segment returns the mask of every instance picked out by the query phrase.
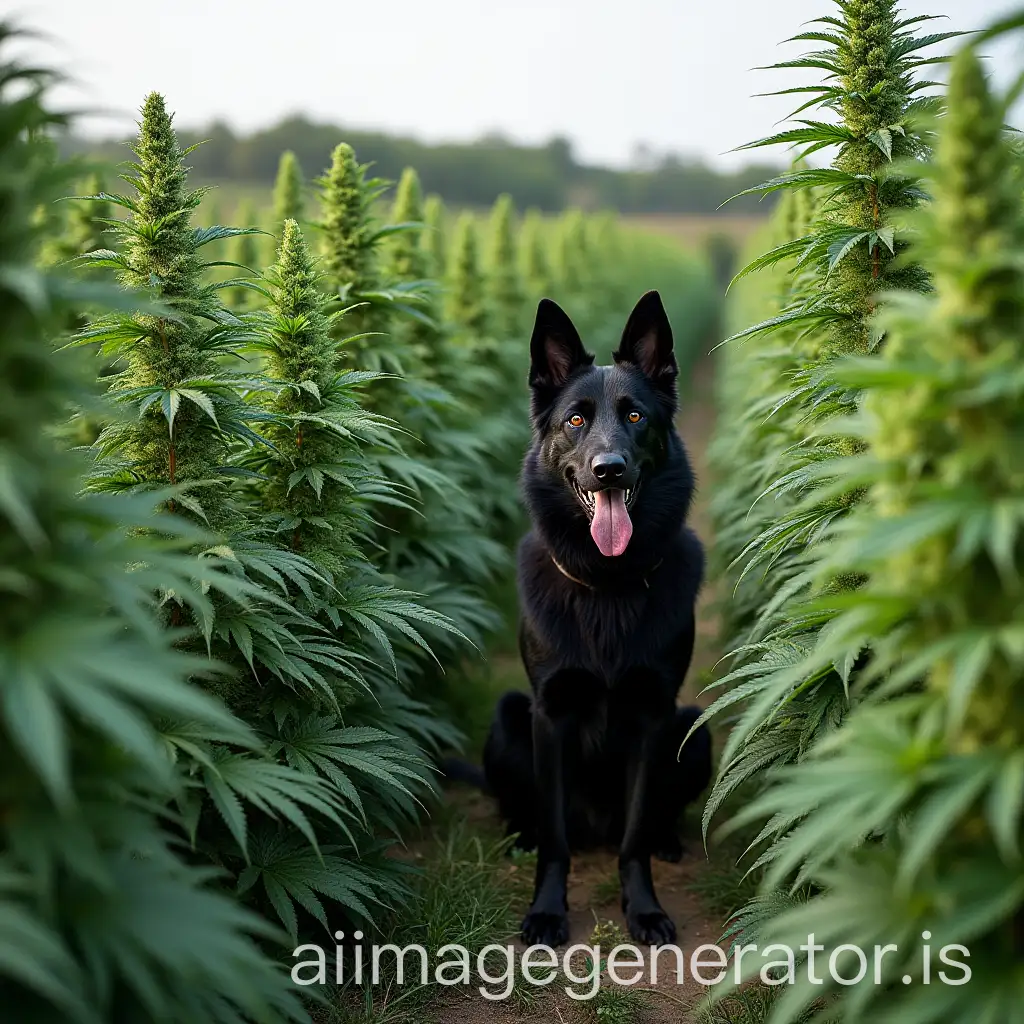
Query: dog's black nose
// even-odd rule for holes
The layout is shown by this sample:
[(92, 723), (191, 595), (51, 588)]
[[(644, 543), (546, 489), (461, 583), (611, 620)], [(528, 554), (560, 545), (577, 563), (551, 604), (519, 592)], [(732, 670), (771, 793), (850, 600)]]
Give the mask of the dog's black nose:
[(591, 469), (597, 479), (603, 482), (612, 482), (617, 481), (623, 476), (626, 466), (625, 459), (620, 455), (605, 452), (594, 457), (591, 463)]

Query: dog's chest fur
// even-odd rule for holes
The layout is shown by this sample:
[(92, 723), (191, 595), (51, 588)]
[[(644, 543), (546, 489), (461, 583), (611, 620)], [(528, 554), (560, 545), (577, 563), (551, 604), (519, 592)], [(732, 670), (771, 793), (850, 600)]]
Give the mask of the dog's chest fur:
[[(620, 587), (591, 588), (565, 578), (537, 539), (528, 537), (520, 550), (520, 597), (521, 599), (523, 652), (532, 681), (543, 686), (546, 680), (574, 670), (602, 683), (609, 692), (628, 685), (633, 700), (642, 696), (637, 690), (644, 676), (654, 677), (660, 690), (676, 675), (677, 664), (689, 655), (681, 649), (686, 646), (687, 631), (692, 630), (693, 597), (700, 578), (700, 564), (688, 564), (700, 556), (700, 549), (693, 537), (693, 547), (686, 542), (693, 536), (684, 531), (678, 543), (669, 546), (662, 564)], [(681, 684), (685, 664), (679, 664), (676, 685)]]

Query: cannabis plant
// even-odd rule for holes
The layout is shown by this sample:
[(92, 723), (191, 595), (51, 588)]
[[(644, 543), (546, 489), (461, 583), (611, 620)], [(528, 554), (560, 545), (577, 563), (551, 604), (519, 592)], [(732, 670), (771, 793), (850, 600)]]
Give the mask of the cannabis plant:
[(479, 251), (479, 241), (476, 220), (472, 213), (464, 212), (458, 219), (455, 226), (447, 274), (447, 317), (466, 338), (468, 344), (472, 345), (475, 340), (488, 337), (490, 325), (490, 312), (487, 299), (485, 279)]
[[(362, 449), (388, 445), (396, 424), (361, 408), (358, 392), (374, 375), (340, 368), (333, 326), (344, 314), (327, 312), (328, 298), (318, 290), (319, 273), (296, 221), (287, 220), (277, 260), (266, 276), (267, 309), (252, 319), (273, 388), (267, 391), (266, 446), (254, 450), (247, 466), (259, 472), (261, 504), (278, 537), (292, 550), (304, 554), (331, 583), (299, 598), (300, 607), (342, 638), (346, 660), (344, 672), (332, 672), (332, 702), (277, 698), (261, 729), (292, 766), (320, 776), (346, 796), (345, 822), (317, 865), (280, 824), (266, 823), (260, 839), (267, 854), (259, 868), (271, 899), (278, 884), (287, 889), (299, 882), (365, 917), (371, 901), (393, 903), (406, 890), (399, 864), (382, 856), (388, 835), (418, 819), (419, 801), (433, 789), (425, 756), (458, 737), (400, 689), (429, 650), (417, 626), (460, 635), (449, 620), (416, 602), (415, 595), (392, 588), (368, 563), (361, 545), (375, 525), (373, 507), (383, 503), (405, 505), (404, 496), (378, 473)], [(303, 877), (285, 880), (297, 858), (305, 864)], [(326, 926), (326, 915), (316, 906), (313, 912)], [(247, 885), (256, 880), (256, 873), (247, 869)], [(295, 931), (294, 913), (286, 923)]]
[(424, 218), (424, 203), (419, 177), (414, 168), (408, 166), (403, 171), (397, 187), (391, 214), (391, 222), (417, 225), (416, 229), (396, 234), (388, 243), (388, 266), (390, 274), (396, 279), (404, 281), (414, 281), (428, 278), (431, 273), (429, 257), (422, 243), (422, 229)]
[(422, 247), (427, 256), (427, 277), (437, 281), (443, 281), (446, 275), (447, 263), (446, 211), (442, 199), (436, 195), (428, 195), (424, 203), (423, 214), (424, 231), (422, 233)]
[[(895, 0), (836, 0), (837, 15), (825, 17), (795, 39), (823, 43), (825, 48), (782, 66), (826, 70), (826, 83), (787, 90), (810, 95), (793, 116), (817, 106), (840, 114), (839, 124), (802, 118), (795, 126), (744, 148), (781, 144), (800, 146), (804, 155), (835, 146), (838, 154), (830, 168), (799, 167), (764, 184), (760, 191), (814, 192), (814, 216), (808, 232), (778, 245), (738, 275), (787, 262), (793, 283), (782, 311), (730, 338), (771, 349), (774, 338), (783, 338), (791, 350), (773, 359), (776, 383), (762, 382), (764, 402), (746, 409), (745, 417), (776, 418), (775, 432), (744, 472), (762, 486), (754, 501), (763, 528), (737, 554), (741, 580), (756, 573), (763, 599), (750, 610), (751, 624), (736, 651), (740, 666), (714, 685), (731, 687), (711, 707), (705, 717), (742, 708), (723, 754), (719, 778), (705, 810), (705, 827), (728, 794), (772, 766), (798, 760), (818, 736), (838, 725), (848, 706), (847, 690), (856, 660), (820, 666), (812, 675), (804, 674), (805, 655), (814, 648), (833, 614), (823, 604), (811, 613), (801, 603), (813, 588), (840, 597), (862, 583), (857, 571), (823, 581), (812, 572), (822, 536), (861, 498), (861, 489), (846, 472), (846, 460), (857, 455), (860, 443), (829, 431), (828, 423), (855, 411), (858, 391), (837, 385), (831, 375), (832, 360), (843, 354), (872, 352), (880, 338), (873, 323), (877, 293), (886, 288), (923, 289), (927, 275), (907, 256), (902, 218), (921, 201), (921, 161), (929, 145), (923, 118), (936, 104), (923, 93), (931, 83), (916, 79), (917, 68), (932, 61), (917, 54), (953, 33), (916, 36), (912, 30), (922, 19), (901, 19)], [(794, 210), (793, 223), (804, 218)]]
[(530, 209), (525, 215), (521, 231), (520, 250), (522, 265), (522, 277), (526, 294), (531, 305), (535, 305), (541, 298), (551, 295), (552, 290), (552, 273), (550, 262), (548, 234), (543, 216), (537, 209)]
[(423, 316), (401, 319), (391, 325), (393, 330), (405, 335), (404, 341), (413, 349), (414, 368), (427, 377), (439, 356), (438, 350), (443, 343), (441, 339), (441, 314), (437, 280), (433, 280), (432, 261), (423, 239), (424, 230), (432, 230), (424, 226), (425, 210), (419, 179), (415, 169), (409, 167), (404, 170), (398, 185), (391, 214), (391, 222), (409, 228), (393, 235), (388, 241), (387, 275), (390, 281), (409, 287), (418, 287), (422, 297), (418, 307)]
[[(258, 274), (263, 261), (260, 254), (259, 238), (254, 233), (244, 232), (234, 236), (231, 240), (230, 263), (243, 274), (254, 276)], [(227, 294), (232, 309), (242, 311), (254, 300), (254, 292), (247, 286), (251, 283), (245, 280)], [(238, 207), (235, 218), (240, 225), (255, 230), (257, 215), (252, 202), (244, 201)]]
[[(345, 304), (363, 303), (347, 321), (357, 334), (380, 333), (386, 325), (386, 316), (372, 302), (379, 288), (377, 243), (379, 239), (373, 213), (374, 204), (387, 188), (384, 180), (367, 177), (368, 165), (360, 165), (351, 147), (343, 142), (333, 150), (330, 168), (319, 181), (322, 217), (320, 222), (324, 271), (327, 279)], [(364, 369), (388, 369), (400, 373), (401, 369), (378, 337), (361, 346), (359, 353), (360, 362)]]
[(515, 229), (515, 210), (512, 197), (506, 194), (499, 197), (495, 203), (490, 217), (486, 266), (488, 299), (492, 311), (493, 331), (499, 339), (521, 339), (528, 326), (524, 319), (525, 305), (523, 285), (521, 281)]
[[(349, 342), (350, 355), (362, 369), (385, 372), (415, 380), (422, 368), (415, 364), (416, 353), (401, 335), (392, 331), (397, 318), (417, 318), (432, 323), (420, 308), (427, 299), (422, 281), (390, 282), (385, 276), (381, 249), (383, 243), (397, 233), (419, 230), (420, 224), (379, 225), (373, 209), (390, 185), (385, 179), (368, 177), (369, 165), (360, 165), (352, 148), (343, 142), (334, 149), (330, 168), (318, 181), (322, 214), (320, 229), (325, 279), (343, 307), (355, 306), (345, 323), (355, 340)], [(376, 389), (374, 395), (386, 395), (388, 390)]]
[(96, 199), (113, 203), (126, 211), (127, 219), (110, 224), (112, 234), (122, 241), (119, 250), (99, 249), (83, 257), (91, 264), (114, 268), (125, 287), (151, 292), (166, 304), (167, 313), (118, 314), (102, 319), (79, 335), (82, 342), (102, 345), (105, 352), (121, 356), (126, 369), (115, 379), (111, 393), (117, 403), (132, 407), (137, 416), (117, 422), (105, 431), (99, 442), (102, 455), (118, 455), (120, 471), (109, 482), (166, 487), (189, 481), (199, 486), (168, 499), (169, 505), (213, 526), (222, 502), (204, 499), (224, 492), (217, 468), (224, 461), (227, 438), (249, 436), (234, 378), (222, 368), (221, 356), (232, 341), (239, 321), (220, 315), (214, 287), (203, 283), (202, 247), (218, 239), (245, 233), (243, 229), (192, 229), (187, 220), (202, 199), (202, 191), (187, 191), (183, 157), (162, 97), (154, 92), (145, 99), (133, 173), (125, 176), (138, 197), (102, 194)]
[(273, 195), (273, 207), (275, 230), (278, 234), (282, 234), (286, 220), (292, 219), (301, 222), (304, 216), (305, 204), (305, 180), (301, 166), (295, 154), (289, 150), (281, 154)]
[[(836, 991), (828, 1013), (841, 1020), (960, 1022), (1019, 1020), (1024, 998), (1024, 889), (1021, 882), (1024, 775), (1023, 651), (1020, 630), (1024, 466), (1016, 439), (1023, 428), (1020, 321), (1024, 311), (1024, 214), (1021, 209), (1019, 160), (1003, 133), (1008, 103), (992, 96), (976, 52), (966, 48), (954, 62), (933, 178), (934, 203), (923, 216), (914, 255), (933, 275), (932, 295), (894, 294), (880, 318), (888, 338), (881, 358), (842, 360), (833, 370), (837, 383), (863, 390), (863, 416), (844, 425), (863, 453), (849, 468), (871, 497), (832, 530), (819, 572), (863, 572), (865, 585), (847, 596), (811, 663), (846, 662), (866, 651), (866, 668), (854, 678), (856, 705), (839, 731), (784, 774), (746, 814), (758, 819), (767, 814), (786, 836), (769, 854), (768, 887), (795, 877), (822, 890), (809, 902), (760, 925), (765, 938), (780, 942), (811, 932), (827, 947), (851, 942), (866, 950), (895, 942), (877, 981), (870, 976)], [(834, 986), (811, 986), (804, 975), (783, 997), (772, 1020), (788, 1021)]]
[[(6, 270), (0, 283), (0, 604), (0, 998), (11, 1023), (190, 1020), (198, 1023), (306, 1020), (283, 972), (263, 955), (253, 939), (277, 939), (266, 924), (213, 887), (209, 870), (186, 863), (180, 839), (187, 827), (172, 801), (186, 794), (191, 782), (170, 757), (175, 732), (200, 746), (254, 747), (253, 733), (187, 679), (211, 672), (210, 662), (178, 652), (156, 620), (152, 593), (189, 587), (193, 559), (180, 549), (188, 531), (181, 521), (152, 522), (152, 495), (81, 495), (83, 462), (54, 445), (50, 428), (89, 392), (73, 353), (54, 354), (49, 339), (68, 319), (74, 300), (101, 305), (116, 298), (108, 290), (84, 288), (58, 270), (41, 271), (31, 266), (39, 241), (32, 212), (67, 185), (65, 168), (54, 166), (39, 139), (62, 122), (42, 105), (45, 76), (4, 58), (0, 64), (0, 207), (0, 257)], [(0, 45), (7, 51), (13, 32), (0, 27)]]

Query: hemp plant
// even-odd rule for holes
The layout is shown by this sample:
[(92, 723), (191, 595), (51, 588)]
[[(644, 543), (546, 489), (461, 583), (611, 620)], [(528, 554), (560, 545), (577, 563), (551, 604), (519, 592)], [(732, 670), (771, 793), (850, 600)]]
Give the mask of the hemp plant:
[[(405, 494), (380, 475), (364, 448), (391, 447), (396, 423), (362, 408), (359, 391), (375, 378), (371, 372), (340, 368), (335, 328), (344, 311), (326, 312), (330, 301), (319, 289), (320, 274), (296, 221), (287, 220), (276, 261), (262, 284), (267, 306), (249, 319), (270, 380), (263, 397), (267, 418), (261, 429), (269, 444), (252, 449), (245, 466), (258, 474), (257, 492), (265, 520), (284, 544), (310, 561), (331, 584), (315, 586), (296, 598), (297, 607), (324, 624), (341, 648), (329, 661), (332, 701), (302, 700), (279, 693), (261, 727), (273, 747), (346, 797), (345, 825), (331, 829), (331, 844), (318, 862), (308, 856), (300, 836), (281, 822), (264, 822), (256, 836), (263, 857), (246, 872), (247, 887), (261, 878), (270, 900), (281, 885), (309, 910), (300, 896), (304, 886), (340, 903), (346, 913), (370, 918), (370, 904), (398, 901), (407, 890), (400, 868), (383, 855), (387, 834), (418, 819), (421, 800), (434, 789), (427, 757), (459, 738), (426, 707), (404, 693), (417, 663), (432, 657), (421, 627), (463, 639), (453, 622), (379, 576), (363, 552), (375, 524), (375, 506), (406, 505)], [(295, 915), (286, 911), (283, 920), (294, 934)], [(314, 909), (314, 915), (326, 926), (326, 912)], [(318, 642), (311, 653), (327, 650)]]
[(285, 222), (290, 219), (300, 222), (304, 219), (305, 205), (305, 178), (300, 164), (294, 152), (288, 150), (281, 154), (273, 194), (273, 214), (276, 233), (282, 234)]
[(465, 212), (459, 216), (455, 227), (447, 274), (447, 317), (467, 339), (467, 343), (471, 345), (488, 336), (490, 322), (490, 313), (487, 300), (485, 279), (481, 264), (476, 220), (472, 213)]
[(766, 509), (763, 528), (737, 556), (741, 581), (757, 572), (764, 599), (737, 651), (738, 668), (713, 685), (727, 688), (703, 716), (741, 709), (722, 756), (719, 776), (705, 810), (705, 827), (730, 792), (777, 766), (799, 760), (819, 736), (837, 727), (846, 712), (850, 679), (858, 659), (807, 669), (807, 659), (834, 614), (823, 605), (812, 612), (803, 608), (808, 596), (831, 594), (838, 603), (864, 582), (858, 572), (823, 581), (812, 569), (822, 555), (821, 538), (863, 498), (863, 490), (846, 471), (847, 460), (860, 454), (860, 442), (828, 427), (857, 410), (858, 390), (836, 385), (830, 366), (839, 355), (872, 353), (880, 340), (874, 317), (878, 293), (884, 289), (924, 290), (928, 276), (908, 254), (904, 218), (918, 206), (924, 193), (920, 182), (930, 139), (926, 117), (937, 105), (926, 91), (934, 84), (916, 77), (920, 68), (943, 58), (922, 58), (919, 52), (956, 34), (914, 35), (921, 18), (901, 19), (896, 0), (835, 0), (837, 15), (824, 17), (794, 39), (824, 43), (824, 48), (781, 66), (826, 71), (826, 82), (786, 91), (809, 95), (793, 116), (815, 107), (840, 113), (839, 123), (800, 118), (795, 126), (742, 148), (782, 144), (799, 147), (803, 156), (834, 146), (838, 152), (830, 168), (797, 167), (752, 191), (814, 191), (815, 215), (808, 233), (778, 245), (737, 276), (786, 262), (795, 281), (788, 306), (728, 340), (771, 347), (773, 335), (787, 338), (795, 359), (787, 366), (777, 360), (781, 389), (770, 411), (792, 425), (776, 435), (777, 448), (767, 453), (771, 469), (755, 502)]
[(488, 299), (492, 311), (493, 331), (499, 339), (519, 339), (525, 329), (523, 284), (521, 280), (515, 230), (515, 209), (511, 195), (503, 194), (496, 201), (492, 209), (489, 225), (486, 266)]
[[(852, 680), (857, 700), (843, 727), (777, 780), (745, 816), (775, 822), (765, 833), (786, 836), (768, 853), (767, 887), (780, 886), (796, 873), (821, 891), (811, 901), (760, 927), (766, 940), (781, 942), (813, 932), (826, 947), (849, 942), (864, 950), (895, 942), (880, 975), (850, 986), (810, 986), (805, 975), (782, 997), (773, 1021), (790, 1021), (832, 989), (827, 1013), (839, 1021), (895, 1019), (949, 1024), (1017, 1019), (1024, 990), (1024, 890), (1021, 885), (1021, 846), (1024, 839), (1024, 650), (1019, 642), (1024, 536), (1024, 457), (1014, 440), (1024, 430), (1021, 319), (1024, 314), (1024, 213), (1021, 208), (1019, 158), (1003, 133), (1010, 101), (993, 95), (973, 47), (954, 59), (932, 177), (933, 204), (921, 213), (913, 256), (932, 274), (933, 293), (895, 292), (880, 312), (887, 342), (879, 358), (844, 359), (833, 368), (837, 383), (863, 391), (863, 416), (846, 425), (864, 453), (850, 467), (871, 496), (830, 532), (823, 572), (864, 572), (866, 583), (844, 601), (819, 655), (840, 662), (866, 651), (866, 668)], [(929, 959), (953, 981), (928, 983)]]
[(387, 242), (387, 276), (392, 283), (421, 288), (422, 299), (418, 307), (423, 316), (398, 320), (391, 328), (405, 335), (405, 341), (412, 349), (415, 360), (412, 368), (427, 376), (442, 344), (441, 333), (441, 313), (437, 281), (432, 279), (431, 256), (424, 243), (423, 235), (426, 230), (424, 204), (419, 178), (415, 170), (410, 167), (404, 170), (398, 184), (391, 213), (391, 223), (405, 225), (409, 228), (395, 234)]
[(428, 195), (424, 203), (423, 212), (423, 220), (425, 228), (422, 234), (422, 247), (427, 256), (427, 277), (440, 281), (444, 280), (448, 265), (446, 224), (447, 216), (445, 207), (441, 198), (436, 195)]
[(345, 311), (325, 312), (329, 300), (319, 289), (319, 273), (296, 221), (286, 221), (277, 261), (267, 275), (269, 310), (257, 320), (268, 371), (278, 392), (268, 410), (273, 414), (263, 431), (271, 443), (260, 454), (265, 508), (279, 520), (277, 528), (292, 549), (303, 552), (335, 582), (329, 598), (338, 614), (333, 621), (370, 630), (394, 662), (394, 652), (384, 630), (393, 628), (426, 651), (426, 645), (411, 624), (415, 619), (457, 633), (448, 620), (411, 600), (411, 595), (386, 587), (366, 562), (359, 543), (373, 528), (372, 506), (375, 502), (410, 509), (403, 492), (377, 473), (362, 451), (370, 446), (399, 450), (392, 438), (398, 423), (361, 407), (360, 390), (376, 376), (371, 372), (339, 368), (338, 348), (331, 328), (348, 315)]
[(82, 257), (90, 264), (114, 268), (122, 285), (153, 296), (164, 308), (159, 312), (142, 311), (103, 318), (79, 334), (81, 342), (101, 344), (107, 354), (118, 356), (124, 368), (112, 383), (111, 396), (117, 404), (131, 408), (135, 415), (107, 426), (97, 443), (102, 457), (118, 457), (118, 471), (107, 478), (110, 485), (185, 486), (166, 504), (216, 528), (229, 522), (234, 514), (223, 499), (226, 488), (220, 471), (226, 460), (229, 439), (251, 437), (234, 377), (223, 368), (221, 357), (235, 341), (241, 323), (225, 312), (216, 299), (216, 286), (204, 284), (201, 248), (214, 241), (251, 232), (247, 228), (191, 228), (189, 218), (202, 200), (203, 190), (188, 191), (185, 161), (162, 96), (151, 92), (144, 104), (132, 173), (123, 176), (136, 190), (136, 197), (102, 193), (97, 198), (126, 210), (126, 219), (110, 223), (111, 234), (120, 241), (120, 249), (99, 249)]
[(349, 343), (348, 350), (362, 369), (385, 372), (399, 376), (415, 376), (411, 351), (391, 330), (396, 317), (412, 317), (429, 321), (419, 307), (425, 298), (421, 282), (388, 282), (384, 276), (381, 247), (385, 240), (398, 233), (419, 227), (411, 224), (379, 225), (373, 209), (390, 185), (385, 179), (368, 177), (369, 165), (360, 165), (351, 146), (341, 142), (333, 152), (330, 167), (318, 181), (322, 214), (320, 224), (324, 276), (343, 307), (353, 307), (345, 323), (357, 338)]
[(535, 304), (542, 298), (550, 295), (553, 281), (549, 255), (549, 234), (543, 216), (539, 210), (531, 209), (525, 215), (521, 231), (520, 248), (522, 267), (522, 276), (526, 293), (531, 303)]

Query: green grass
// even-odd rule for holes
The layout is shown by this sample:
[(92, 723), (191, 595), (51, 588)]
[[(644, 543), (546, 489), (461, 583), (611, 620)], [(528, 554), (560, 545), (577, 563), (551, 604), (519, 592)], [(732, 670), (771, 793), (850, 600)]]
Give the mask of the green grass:
[(619, 987), (602, 987), (592, 1001), (586, 1004), (588, 1018), (596, 1024), (640, 1024), (644, 1019), (648, 1003), (647, 997), (641, 992)]
[[(786, 986), (770, 987), (755, 983), (716, 1001), (713, 996), (706, 997), (697, 1008), (696, 1024), (766, 1024), (777, 1001), (786, 990)], [(837, 1024), (819, 1016), (822, 1007), (820, 1003), (806, 1010), (793, 1020), (793, 1024), (809, 1024), (813, 1021), (823, 1024)]]
[[(488, 943), (511, 941), (518, 929), (520, 908), (532, 881), (532, 854), (522, 854), (513, 861), (507, 856), (510, 840), (475, 823), (471, 826), (450, 807), (444, 806), (436, 813), (433, 844), (417, 863), (419, 870), (414, 886), (415, 897), (374, 941), (403, 947), (420, 944), (428, 951), (428, 966), (437, 963), (436, 952), (448, 943), (465, 946), (473, 956)], [(445, 989), (408, 983), (398, 990), (390, 963), (379, 986), (344, 990), (334, 1009), (320, 1020), (328, 1024), (420, 1024)], [(532, 993), (514, 990), (511, 999), (518, 1005), (526, 1006)]]
[(707, 999), (700, 1004), (697, 1013), (698, 1024), (764, 1024), (768, 1019), (772, 1008), (778, 997), (777, 990), (762, 986), (752, 986), (716, 1002)]
[(751, 855), (741, 859), (751, 837), (732, 836), (718, 843), (712, 842), (709, 846), (708, 860), (703, 869), (690, 884), (690, 889), (697, 894), (707, 912), (721, 919), (723, 926), (730, 915), (745, 905), (757, 894), (761, 873), (757, 871), (747, 874), (747, 867), (755, 858)]
[(616, 870), (596, 883), (592, 891), (591, 900), (592, 906), (601, 907), (615, 902), (619, 899), (621, 891), (621, 883)]

